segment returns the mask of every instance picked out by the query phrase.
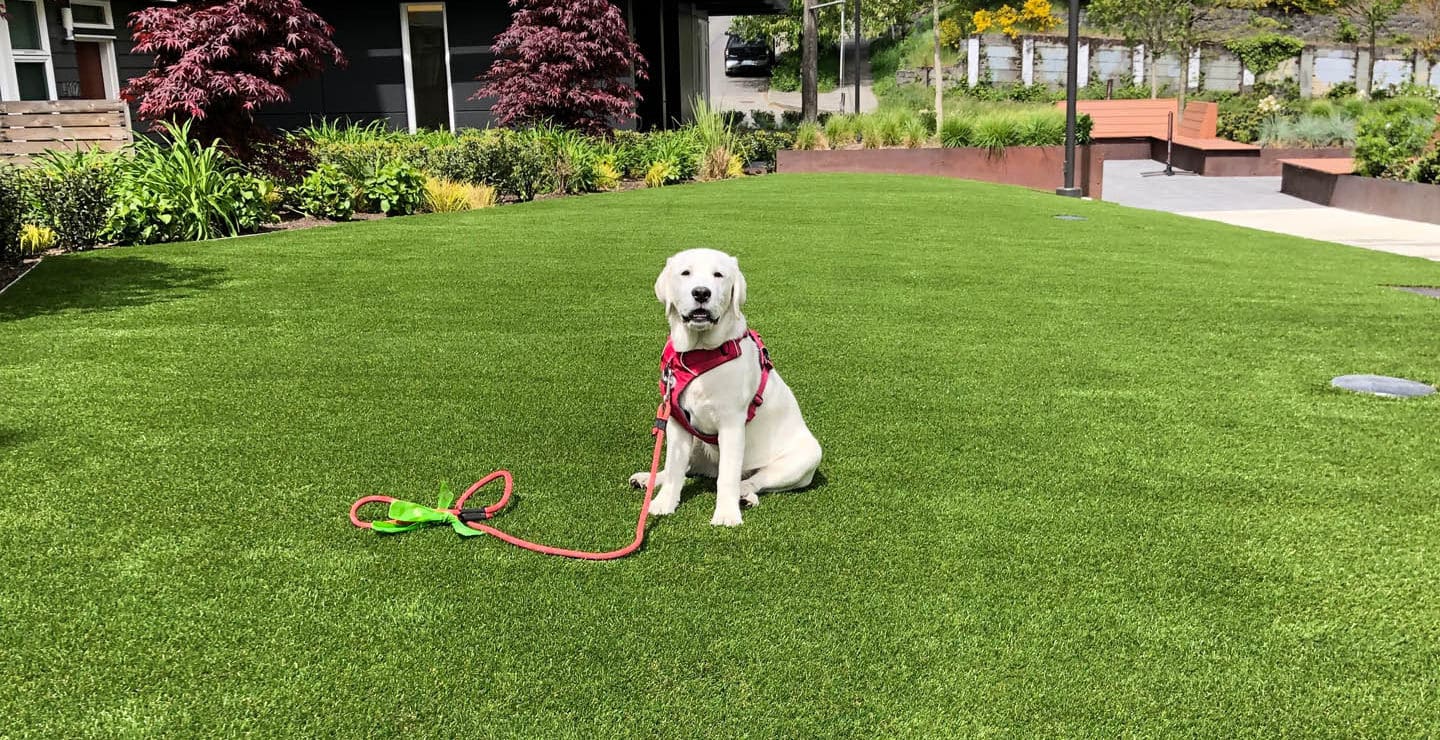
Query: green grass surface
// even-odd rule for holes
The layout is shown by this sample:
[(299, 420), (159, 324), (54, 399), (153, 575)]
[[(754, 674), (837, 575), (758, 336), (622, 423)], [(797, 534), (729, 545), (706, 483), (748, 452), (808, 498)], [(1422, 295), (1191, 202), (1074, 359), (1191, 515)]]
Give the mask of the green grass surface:
[[(1389, 401), (1328, 390), (1332, 375), (1365, 371), (1439, 381), (1435, 337), (1440, 302), (1378, 286), (1440, 283), (1438, 264), (1008, 188), (934, 179), (856, 176), (779, 176), (551, 201), (451, 216), (417, 217), (202, 244), (123, 249), (49, 259), (0, 300), (0, 736), (283, 735), (862, 737), (973, 735), (1418, 735), (1440, 731), (1440, 584), (1435, 400)], [(750, 281), (748, 310), (826, 451), (822, 485), (801, 494), (767, 496), (738, 531), (708, 526), (714, 501), (698, 483), (637, 556), (607, 565), (565, 561), (438, 529), (386, 538), (349, 528), (344, 511), (358, 495), (383, 491), (426, 502), (442, 479), (461, 486), (498, 466), (516, 471), (518, 501), (501, 526), (558, 545), (609, 549), (628, 541), (641, 497), (622, 483), (647, 463), (663, 322), (650, 286), (667, 254), (702, 244), (738, 253)]]

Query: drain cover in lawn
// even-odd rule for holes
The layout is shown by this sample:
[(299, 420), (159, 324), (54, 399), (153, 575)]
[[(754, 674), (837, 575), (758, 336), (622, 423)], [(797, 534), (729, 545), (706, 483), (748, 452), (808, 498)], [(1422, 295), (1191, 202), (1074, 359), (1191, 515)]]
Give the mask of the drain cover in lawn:
[(1440, 287), (1428, 286), (1405, 286), (1397, 285), (1395, 286), (1389, 286), (1399, 290), (1409, 292), (1428, 297), (1440, 299)]
[(1417, 381), (1393, 377), (1363, 374), (1338, 376), (1331, 381), (1332, 386), (1351, 391), (1389, 397), (1405, 398), (1426, 396), (1435, 393), (1436, 389), (1429, 385)]

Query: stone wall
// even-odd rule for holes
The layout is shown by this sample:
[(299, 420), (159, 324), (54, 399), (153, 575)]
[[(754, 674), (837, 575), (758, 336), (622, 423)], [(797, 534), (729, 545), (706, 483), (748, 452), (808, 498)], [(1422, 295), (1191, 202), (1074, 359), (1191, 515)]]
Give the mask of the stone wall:
[[(970, 38), (962, 47), (959, 64), (943, 69), (948, 84), (989, 81), (994, 84), (1043, 84), (1062, 88), (1065, 81), (1067, 49), (1065, 38), (1051, 34), (1011, 39), (999, 34)], [(1173, 93), (1184, 83), (1191, 90), (1237, 91), (1243, 84), (1247, 89), (1256, 82), (1255, 76), (1242, 68), (1239, 59), (1219, 45), (1207, 45), (1184, 63), (1173, 54), (1150, 60), (1161, 86)], [(1293, 80), (1302, 83), (1301, 96), (1319, 96), (1339, 83), (1356, 83), (1358, 69), (1363, 71), (1368, 50), (1321, 44), (1307, 47), (1301, 55), (1281, 63), (1278, 68), (1263, 78), (1271, 82)], [(1104, 38), (1081, 38), (1080, 85), (1093, 81), (1148, 85), (1153, 71), (1147, 67), (1142, 47), (1132, 47), (1123, 42)], [(1413, 81), (1440, 89), (1440, 65), (1431, 65), (1424, 57), (1394, 47), (1377, 49), (1373, 86), (1379, 88)], [(897, 83), (934, 83), (931, 69), (897, 71)]]

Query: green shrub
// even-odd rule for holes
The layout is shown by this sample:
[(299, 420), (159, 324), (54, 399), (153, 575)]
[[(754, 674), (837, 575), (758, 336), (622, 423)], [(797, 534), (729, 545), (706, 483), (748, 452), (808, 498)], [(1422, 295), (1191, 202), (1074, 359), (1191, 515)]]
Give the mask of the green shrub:
[(0, 262), (18, 256), (18, 239), (27, 200), (24, 183), (17, 169), (7, 164), (0, 163)]
[(784, 110), (781, 114), (781, 127), (788, 130), (792, 130), (798, 126), (803, 120), (803, 112), (798, 110)]
[(1356, 127), (1354, 120), (1338, 114), (1327, 116), (1309, 114), (1298, 118), (1268, 117), (1261, 127), (1258, 140), (1262, 145), (1272, 147), (1326, 147), (1347, 146), (1355, 143)]
[(646, 164), (647, 173), (653, 163), (664, 161), (670, 163), (673, 173), (672, 181), (689, 180), (695, 179), (699, 172), (703, 151), (693, 132), (688, 129), (655, 132), (649, 135), (648, 160)]
[(599, 153), (594, 143), (587, 137), (577, 132), (541, 125), (532, 130), (532, 134), (547, 150), (551, 170), (549, 180), (556, 192), (572, 194), (595, 190), (596, 168), (599, 161)]
[(999, 112), (981, 117), (976, 120), (972, 137), (972, 146), (988, 149), (992, 153), (1000, 153), (1007, 147), (1020, 145), (1025, 142), (1026, 121), (1023, 117), (1007, 112)]
[(322, 164), (305, 177), (295, 189), (295, 206), (302, 212), (312, 217), (340, 221), (349, 220), (357, 208), (356, 184), (348, 178), (334, 165)]
[(1056, 110), (1052, 111), (1038, 111), (1023, 118), (1021, 124), (1021, 145), (1028, 146), (1046, 146), (1063, 145), (1065, 141), (1066, 129), (1066, 117), (1063, 111)]
[(474, 184), (495, 183), (499, 169), (500, 132), (493, 130), (466, 132), (450, 145), (435, 147), (428, 150), (424, 170), (429, 174), (441, 179)]
[(943, 147), (954, 148), (970, 147), (975, 138), (975, 118), (971, 116), (954, 116), (947, 118), (941, 126), (940, 139)]
[(33, 167), (26, 171), (28, 197), (31, 208), (27, 221), (52, 228), (58, 247), (69, 250), (92, 248), (101, 243), (115, 197), (116, 157), (112, 154), (93, 149), (73, 151), (50, 150), (35, 156)]
[(792, 147), (794, 143), (794, 134), (790, 132), (776, 131), (751, 131), (740, 134), (737, 142), (738, 154), (747, 161), (768, 163), (769, 167), (772, 172), (777, 151)]
[(740, 129), (744, 127), (746, 123), (746, 115), (744, 111), (727, 110), (722, 112), (728, 126), (733, 129)]
[(1435, 130), (1434, 119), (1409, 116), (1402, 109), (1388, 113), (1374, 110), (1362, 118), (1358, 125), (1355, 152), (1356, 173), (1363, 175), (1378, 177), (1407, 178), (1413, 162), (1425, 151)]
[(422, 172), (404, 161), (392, 161), (383, 165), (372, 175), (361, 182), (361, 188), (366, 211), (394, 215), (409, 215), (419, 210), (424, 203), (425, 189), (425, 178)]
[(823, 131), (817, 123), (801, 123), (795, 133), (795, 149), (805, 151), (829, 148)]
[(1417, 182), (1432, 184), (1440, 184), (1440, 147), (1432, 142), (1412, 164), (1406, 174), (1406, 179)]
[(137, 244), (189, 240), (196, 241), (251, 232), (273, 219), (275, 189), (269, 182), (249, 174), (216, 143), (205, 146), (190, 138), (188, 122), (179, 125), (163, 124), (158, 139), (138, 138), (130, 157), (119, 157), (114, 188), (115, 200), (107, 226), (107, 236), (118, 243)]
[(493, 184), (502, 194), (524, 201), (534, 200), (534, 196), (555, 190), (553, 156), (550, 147), (534, 131), (505, 131), (497, 142), (497, 167)]
[(858, 133), (856, 117), (850, 114), (831, 116), (824, 125), (825, 136), (832, 148), (840, 148), (856, 143)]
[(1358, 93), (1358, 89), (1355, 83), (1347, 81), (1334, 84), (1326, 91), (1325, 96), (1327, 99), (1336, 101), (1355, 97)]
[(757, 109), (750, 112), (750, 117), (756, 129), (769, 130), (777, 128), (776, 118), (773, 112), (761, 109)]
[(1076, 122), (1076, 138), (1077, 144), (1088, 144), (1092, 142), (1094, 121), (1089, 114), (1082, 113), (1077, 115)]
[(633, 131), (616, 131), (613, 142), (614, 156), (614, 165), (625, 178), (638, 179), (645, 177), (648, 160), (649, 143), (647, 135)]

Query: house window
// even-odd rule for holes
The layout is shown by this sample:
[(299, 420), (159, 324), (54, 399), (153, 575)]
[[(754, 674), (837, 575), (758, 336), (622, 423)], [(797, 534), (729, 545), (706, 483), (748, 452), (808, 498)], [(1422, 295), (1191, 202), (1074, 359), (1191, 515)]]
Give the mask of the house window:
[(8, 19), (0, 19), (0, 100), (51, 100), (57, 97), (47, 22), (41, 0), (8, 0), (7, 5)]
[(444, 130), (453, 130), (453, 95), (450, 79), (450, 58), (444, 3), (407, 3), (401, 5), (402, 23), (402, 47), (404, 63), (409, 130), (413, 132), (421, 128)]
[(113, 31), (114, 25), (109, 0), (71, 0), (71, 13), (74, 26), (78, 29), (91, 29)]

